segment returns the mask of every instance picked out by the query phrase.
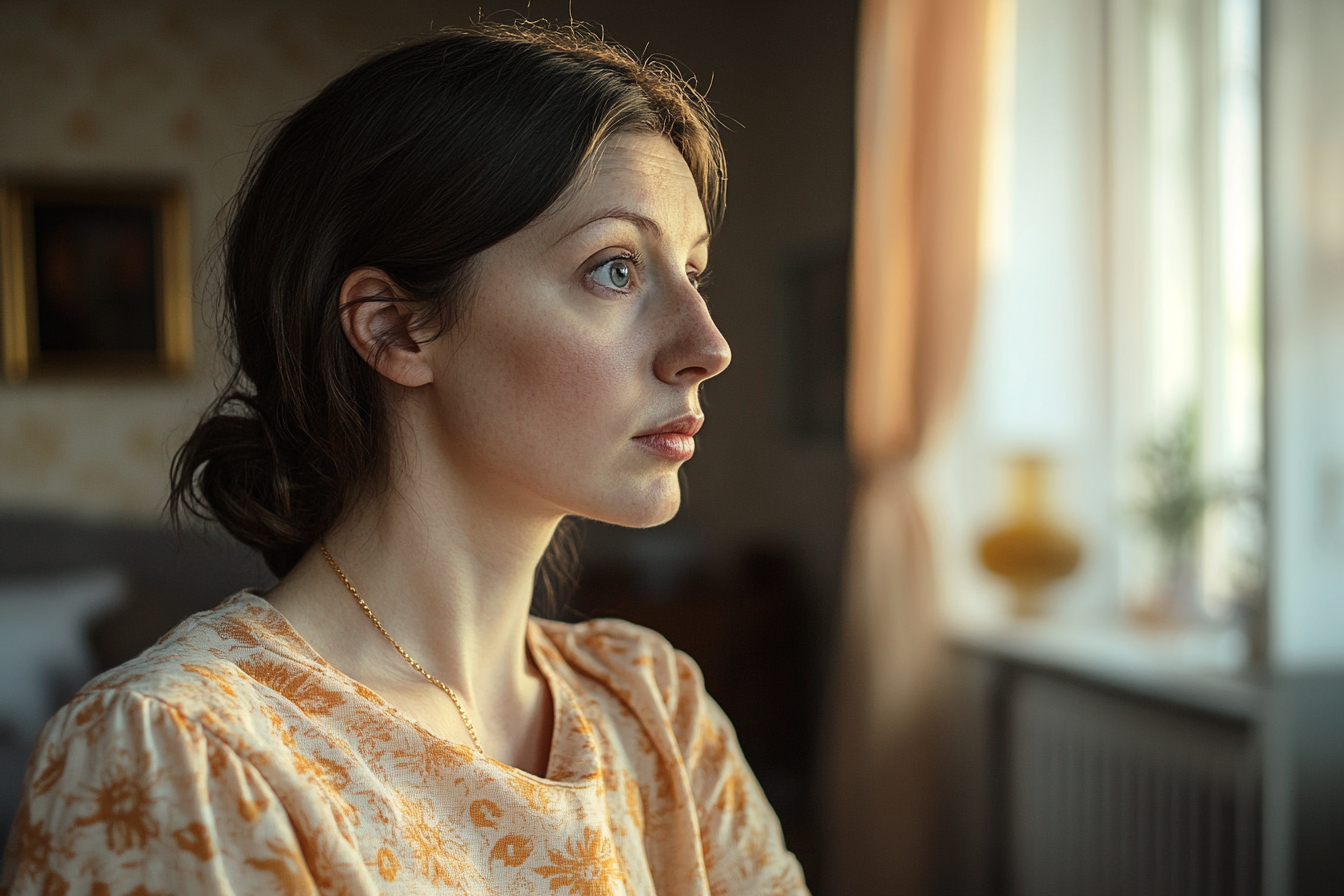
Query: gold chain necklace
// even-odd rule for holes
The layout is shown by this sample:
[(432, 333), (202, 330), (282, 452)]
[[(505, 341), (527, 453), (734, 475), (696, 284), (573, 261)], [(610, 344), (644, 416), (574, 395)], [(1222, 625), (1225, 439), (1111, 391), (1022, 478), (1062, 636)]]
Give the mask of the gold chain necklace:
[(456, 692), (449, 686), (434, 676), (406, 652), (386, 630), (343, 572), (323, 543), (319, 543), (319, 547), (329, 565), (370, 620), (409, 664), (429, 681), (445, 692), (453, 702), (477, 750), (481, 753), (485, 753), (482, 747), (473, 724)]

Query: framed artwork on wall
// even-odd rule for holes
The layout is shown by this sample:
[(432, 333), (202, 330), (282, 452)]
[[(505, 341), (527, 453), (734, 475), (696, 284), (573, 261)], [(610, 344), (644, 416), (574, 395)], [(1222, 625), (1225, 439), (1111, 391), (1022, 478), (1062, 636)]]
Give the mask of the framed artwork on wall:
[(0, 321), (3, 325), (3, 367), (9, 382), (52, 376), (96, 376), (116, 373), (178, 375), (190, 370), (193, 343), (188, 202), (185, 187), (175, 182), (11, 179), (0, 185)]

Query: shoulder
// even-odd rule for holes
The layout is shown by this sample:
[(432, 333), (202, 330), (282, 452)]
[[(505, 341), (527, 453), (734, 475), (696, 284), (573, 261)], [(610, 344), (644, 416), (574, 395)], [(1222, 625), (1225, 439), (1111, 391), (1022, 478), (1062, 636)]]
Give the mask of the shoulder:
[(537, 626), (562, 660), (577, 671), (602, 682), (623, 696), (646, 695), (657, 698), (670, 714), (675, 714), (678, 705), (703, 695), (703, 685), (699, 669), (690, 657), (673, 647), (664, 636), (650, 629), (620, 619), (597, 619), (575, 624), (536, 620)]
[(283, 694), (285, 681), (305, 675), (305, 667), (296, 637), (281, 616), (262, 599), (243, 591), (213, 609), (189, 617), (139, 656), (89, 681), (61, 713), (74, 716), (94, 705), (126, 708), (146, 703), (156, 704), (169, 713), (215, 731), (248, 724), (265, 702), (277, 692)]
[(536, 623), (548, 640), (568, 659), (578, 659), (612, 673), (644, 677), (650, 674), (660, 677), (677, 674), (679, 664), (690, 659), (673, 647), (664, 636), (655, 631), (621, 619), (603, 618), (573, 624), (539, 619)]

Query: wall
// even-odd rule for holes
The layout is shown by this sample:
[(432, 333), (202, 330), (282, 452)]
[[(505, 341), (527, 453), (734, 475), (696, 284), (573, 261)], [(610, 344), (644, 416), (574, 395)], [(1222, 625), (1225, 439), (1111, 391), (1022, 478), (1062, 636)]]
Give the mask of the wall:
[(166, 493), (168, 458), (212, 393), (219, 366), (204, 262), (212, 221), (237, 182), (256, 125), (301, 99), (354, 60), (366, 41), (417, 27), (428, 15), (385, 15), (376, 27), (352, 4), (328, 4), (322, 15), (293, 15), (296, 4), (45, 3), (5, 2), (0, 8), (0, 164), (9, 173), (168, 173), (185, 178), (191, 194), (194, 262), (197, 266), (197, 371), (183, 381), (98, 379), (69, 382), (33, 382), (0, 390), (0, 507), (143, 520), (157, 517)]
[[(208, 260), (211, 225), (236, 184), (258, 125), (299, 103), (373, 47), (435, 27), (469, 21), (480, 8), (476, 2), (259, 0), (248, 2), (140, 0), (102, 3), (0, 0), (0, 169), (17, 172), (175, 173), (185, 178), (191, 191), (197, 285), (197, 371), (181, 381), (104, 379), (0, 386), (0, 512), (34, 511), (140, 522), (157, 518), (165, 496), (169, 458), (213, 393), (221, 367), (214, 331)], [(803, 443), (788, 436), (785, 425), (787, 366), (781, 298), (790, 259), (846, 243), (850, 206), (854, 3), (818, 5), (797, 1), (723, 4), (704, 0), (650, 4), (538, 0), (525, 6), (528, 16), (599, 21), (615, 39), (673, 57), (700, 77), (726, 121), (731, 180), (728, 224), (714, 247), (712, 307), (736, 354), (732, 369), (708, 388), (708, 422), (699, 455), (689, 468), (690, 499), (673, 528), (713, 544), (773, 541), (799, 545), (821, 594), (834, 590), (845, 523), (847, 468), (839, 442)]]

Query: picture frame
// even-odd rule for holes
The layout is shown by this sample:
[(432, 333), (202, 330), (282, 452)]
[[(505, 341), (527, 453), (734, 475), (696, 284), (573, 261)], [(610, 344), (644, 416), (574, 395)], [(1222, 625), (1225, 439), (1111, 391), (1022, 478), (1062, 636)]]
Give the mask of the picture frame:
[(9, 178), (0, 183), (0, 344), (5, 378), (11, 383), (54, 376), (95, 377), (121, 375), (181, 376), (192, 368), (193, 330), (188, 193), (183, 183), (168, 180)]

